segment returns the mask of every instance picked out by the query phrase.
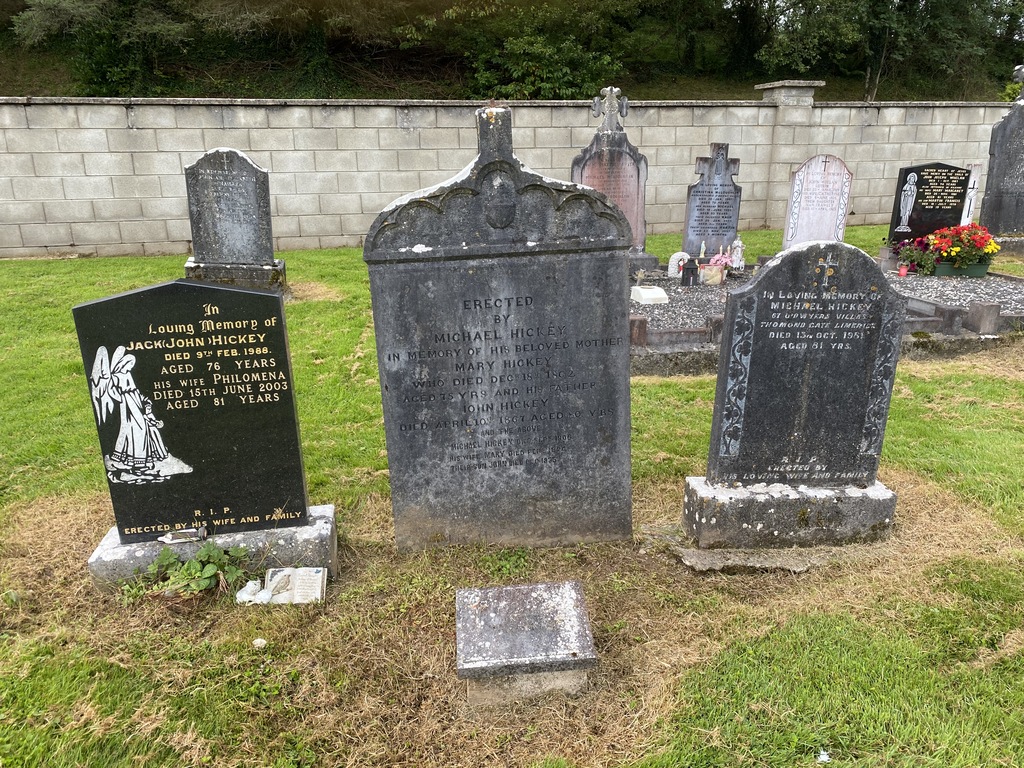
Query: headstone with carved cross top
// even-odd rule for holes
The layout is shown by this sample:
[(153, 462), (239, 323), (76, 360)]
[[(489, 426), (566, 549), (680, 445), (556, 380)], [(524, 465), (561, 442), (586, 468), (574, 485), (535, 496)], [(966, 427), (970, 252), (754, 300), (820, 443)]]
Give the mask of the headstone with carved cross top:
[(689, 185), (687, 193), (687, 218), (683, 246), (683, 250), (692, 256), (700, 254), (703, 244), (706, 254), (712, 255), (730, 248), (737, 235), (742, 188), (734, 183), (734, 178), (739, 172), (740, 160), (728, 157), (729, 145), (724, 143), (711, 143), (711, 157), (697, 158), (695, 171), (701, 177), (696, 183)]
[(658, 259), (644, 251), (646, 239), (645, 192), (648, 173), (648, 160), (628, 139), (619, 118), (628, 115), (628, 100), (622, 96), (619, 88), (609, 86), (601, 90), (602, 98), (594, 97), (594, 117), (603, 117), (602, 122), (591, 142), (572, 162), (571, 177), (573, 182), (591, 187), (604, 194), (625, 214), (632, 231), (632, 246), (630, 252), (630, 270), (634, 273), (637, 269), (652, 270), (658, 268)]
[(843, 243), (814, 242), (782, 252), (762, 268), (747, 285), (727, 295), (707, 476), (688, 479), (683, 522), (702, 547), (752, 548), (845, 543), (880, 538), (892, 528), (895, 495), (876, 479), (898, 355), (906, 300), (890, 286), (876, 262), (857, 248)]
[(192, 235), (192, 255), (186, 263), (186, 278), (223, 283), (242, 287), (267, 289), (282, 293), (285, 288), (285, 264), (274, 258), (271, 222), (269, 180), (268, 172), (257, 165), (242, 152), (228, 148), (218, 148), (209, 151), (184, 169)]
[(512, 151), (512, 111), (490, 107), (477, 112), (479, 154), (473, 164), (447, 182), (402, 197), (380, 213), (365, 238), (364, 256), (369, 272), (397, 544), (402, 550), (461, 543), (540, 545), (630, 538), (631, 504), (627, 259), (631, 241), (629, 223), (607, 197), (584, 187), (539, 176), (525, 167)]

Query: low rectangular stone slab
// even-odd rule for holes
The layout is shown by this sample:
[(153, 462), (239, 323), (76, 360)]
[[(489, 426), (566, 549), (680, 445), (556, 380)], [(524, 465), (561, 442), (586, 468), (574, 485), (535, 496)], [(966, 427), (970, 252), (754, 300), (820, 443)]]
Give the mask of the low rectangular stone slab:
[(457, 674), (459, 678), (495, 680), (512, 675), (585, 669), (596, 665), (597, 659), (580, 582), (523, 585), (478, 589), (458, 589), (456, 595)]
[(495, 678), (479, 679), (470, 679), (466, 680), (467, 702), (473, 706), (496, 706), (506, 704), (511, 701), (519, 701), (553, 693), (562, 693), (568, 695), (578, 694), (586, 689), (588, 678), (587, 670), (561, 670), (548, 672), (539, 672)]

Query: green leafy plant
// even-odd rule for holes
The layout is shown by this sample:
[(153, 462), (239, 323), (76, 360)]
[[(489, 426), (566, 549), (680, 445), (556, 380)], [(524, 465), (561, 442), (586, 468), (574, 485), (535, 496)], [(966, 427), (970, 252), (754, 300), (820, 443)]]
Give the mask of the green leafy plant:
[(507, 549), (501, 549), (495, 552), (489, 552), (483, 555), (479, 561), (480, 568), (492, 578), (514, 578), (526, 575), (529, 571), (529, 551), (522, 547)]
[(201, 593), (215, 588), (223, 592), (240, 585), (246, 575), (244, 564), (247, 552), (244, 547), (232, 547), (226, 550), (207, 540), (192, 558), (182, 561), (171, 547), (164, 547), (134, 587), (129, 584), (124, 587), (123, 594), (129, 597), (133, 594), (138, 594), (138, 584), (144, 585), (146, 593), (158, 593), (168, 596)]

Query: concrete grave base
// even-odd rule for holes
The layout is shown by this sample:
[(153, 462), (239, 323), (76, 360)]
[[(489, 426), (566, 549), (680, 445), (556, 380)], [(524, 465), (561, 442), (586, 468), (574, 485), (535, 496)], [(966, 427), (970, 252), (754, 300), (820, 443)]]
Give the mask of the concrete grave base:
[(855, 487), (827, 488), (764, 483), (731, 487), (710, 484), (704, 477), (687, 477), (683, 515), (684, 530), (704, 549), (717, 548), (752, 549), (863, 543), (882, 539), (891, 534), (897, 495), (878, 481), (866, 488)]
[(588, 677), (587, 669), (580, 669), (520, 674), (488, 679), (470, 679), (466, 681), (467, 703), (473, 706), (496, 706), (506, 704), (512, 701), (522, 701), (553, 693), (576, 695), (581, 693), (586, 689)]
[(629, 255), (629, 273), (634, 274), (641, 269), (648, 273), (662, 269), (658, 257), (643, 251), (630, 250)]
[(272, 265), (203, 263), (196, 262), (194, 257), (189, 257), (185, 265), (185, 275), (187, 279), (225, 284), (240, 288), (252, 288), (282, 293), (287, 290), (285, 262), (275, 258)]
[[(223, 549), (240, 546), (246, 548), (250, 564), (255, 568), (290, 567), (326, 567), (332, 577), (336, 577), (338, 570), (337, 537), (333, 504), (308, 507), (308, 525), (213, 535), (208, 538)], [(118, 582), (132, 577), (138, 572), (146, 570), (165, 546), (171, 546), (183, 561), (194, 556), (204, 542), (183, 542), (170, 545), (157, 541), (121, 545), (116, 527), (112, 527), (88, 560), (88, 569), (96, 586), (102, 590), (115, 590)]]

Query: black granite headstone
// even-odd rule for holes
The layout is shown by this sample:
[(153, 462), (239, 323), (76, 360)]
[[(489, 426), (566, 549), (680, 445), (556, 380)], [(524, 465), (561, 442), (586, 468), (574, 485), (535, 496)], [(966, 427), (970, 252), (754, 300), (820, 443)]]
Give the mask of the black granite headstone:
[(75, 306), (73, 311), (91, 394), (120, 542), (151, 541), (172, 530), (202, 526), (211, 534), (292, 526), (307, 522), (307, 501), (282, 301), (280, 295), (179, 280)]
[(889, 231), (889, 240), (893, 243), (924, 236), (941, 228), (959, 225), (964, 207), (971, 170), (941, 163), (931, 163), (901, 168), (898, 179)]
[(1024, 105), (1018, 100), (1003, 119), (993, 127), (990, 141), (988, 173), (985, 192), (979, 222), (994, 234), (1024, 234)]
[(405, 196), (380, 214), (367, 234), (364, 255), (369, 269), (397, 542), (404, 549), (449, 543), (485, 542), (536, 545), (628, 538), (631, 534), (631, 505), (627, 256), (632, 241), (627, 220), (601, 193), (534, 175), (512, 154), (510, 110), (493, 108), (477, 111), (480, 155), (470, 167), (446, 183)]
[(658, 268), (658, 258), (645, 252), (646, 232), (645, 203), (648, 160), (629, 140), (618, 117), (628, 113), (628, 102), (625, 98), (619, 99), (620, 89), (610, 86), (602, 89), (603, 100), (595, 96), (594, 103), (594, 116), (605, 115), (602, 123), (591, 142), (571, 163), (571, 181), (591, 187), (605, 194), (627, 216), (633, 235), (630, 262), (631, 271), (638, 269), (652, 270)]
[(273, 249), (268, 172), (254, 163), (242, 151), (226, 148), (217, 148), (206, 153), (185, 170), (193, 253), (186, 265), (186, 277), (198, 280), (208, 280), (248, 287), (280, 290), (284, 282), (284, 264), (274, 258)]
[[(706, 478), (688, 479), (686, 518), (703, 546), (781, 546), (863, 540), (881, 536), (891, 523), (890, 494), (876, 477), (899, 351), (906, 300), (889, 285), (876, 262), (852, 245), (819, 242), (783, 252), (762, 268), (750, 283), (728, 294)], [(742, 508), (739, 489), (782, 487), (761, 509), (749, 499), (750, 511), (729, 515), (722, 494)], [(865, 498), (886, 503), (864, 505)]]
[(708, 256), (729, 250), (737, 235), (742, 188), (734, 183), (733, 177), (739, 172), (740, 160), (728, 157), (729, 144), (711, 143), (711, 157), (697, 158), (695, 172), (702, 176), (697, 183), (689, 185), (687, 195), (687, 221), (682, 250), (694, 257), (701, 255), (701, 249), (704, 244)]

